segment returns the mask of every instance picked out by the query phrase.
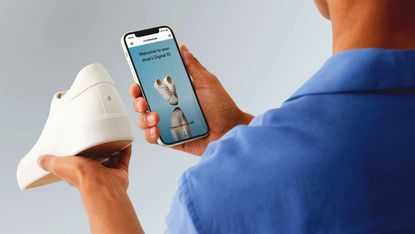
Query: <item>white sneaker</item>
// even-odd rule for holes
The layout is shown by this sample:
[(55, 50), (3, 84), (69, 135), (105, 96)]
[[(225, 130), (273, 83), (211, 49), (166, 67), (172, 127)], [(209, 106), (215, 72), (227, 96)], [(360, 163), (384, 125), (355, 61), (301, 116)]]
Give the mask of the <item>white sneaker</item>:
[(110, 76), (102, 64), (92, 64), (87, 66), (80, 71), (70, 89), (66, 92), (59, 92), (54, 95), (51, 105), (49, 115), (43, 130), (37, 142), (29, 152), (20, 162), (17, 169), (17, 178), (20, 189), (26, 189), (40, 186), (57, 181), (60, 179), (38, 167), (37, 161), (39, 156), (45, 154), (53, 154), (57, 156), (80, 155), (99, 160), (104, 160), (130, 145), (134, 139), (132, 129), (131, 120)]
[(172, 105), (177, 105), (178, 103), (178, 97), (176, 92), (176, 88), (174, 83), (170, 76), (166, 76), (162, 81), (158, 79), (155, 80), (154, 86), (155, 88), (159, 93), (165, 101)]
[(175, 96), (177, 100), (178, 98), (176, 91), (176, 87), (173, 80), (170, 76), (167, 76), (163, 79), (163, 83), (166, 84), (169, 89), (171, 93), (171, 95)]
[(173, 111), (171, 115), (171, 123), (170, 127), (171, 133), (175, 141), (186, 139), (192, 136), (191, 131), (190, 124), (184, 114), (182, 110), (178, 107), (176, 107)]

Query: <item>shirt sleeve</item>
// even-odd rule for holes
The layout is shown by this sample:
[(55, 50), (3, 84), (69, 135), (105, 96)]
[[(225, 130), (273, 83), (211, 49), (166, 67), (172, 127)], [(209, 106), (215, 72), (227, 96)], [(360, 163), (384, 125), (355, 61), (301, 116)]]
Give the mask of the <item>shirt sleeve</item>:
[(197, 233), (201, 233), (199, 229), (198, 231), (196, 225), (197, 222), (195, 222), (196, 218), (192, 208), (192, 204), (186, 184), (186, 172), (180, 180), (178, 189), (173, 199), (170, 212), (166, 218), (166, 224), (167, 228), (164, 234), (190, 233), (188, 234)]

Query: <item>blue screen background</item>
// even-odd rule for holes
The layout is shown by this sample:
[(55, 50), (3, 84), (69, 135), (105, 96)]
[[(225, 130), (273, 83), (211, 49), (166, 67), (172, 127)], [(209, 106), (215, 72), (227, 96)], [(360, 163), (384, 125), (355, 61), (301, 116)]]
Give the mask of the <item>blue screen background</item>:
[[(203, 135), (207, 133), (207, 126), (204, 120), (202, 112), (198, 103), (180, 56), (179, 51), (173, 38), (165, 40), (134, 47), (129, 48), (130, 56), (135, 66), (139, 79), (147, 100), (152, 111), (156, 112), (160, 115), (160, 120), (159, 124), (161, 140), (167, 144), (171, 144), (175, 142), (170, 130), (170, 117), (172, 112), (176, 106), (166, 103), (154, 87), (154, 83), (156, 79), (162, 80), (165, 76), (170, 75), (175, 84), (179, 102), (177, 106), (181, 108), (190, 124), (192, 134), (191, 138)], [(163, 52), (140, 56), (139, 52), (146, 52), (163, 48), (170, 48)], [(161, 55), (163, 54), (167, 55), (164, 58), (143, 61), (144, 58), (154, 57), (154, 55)], [(167, 51), (171, 54), (168, 57)]]

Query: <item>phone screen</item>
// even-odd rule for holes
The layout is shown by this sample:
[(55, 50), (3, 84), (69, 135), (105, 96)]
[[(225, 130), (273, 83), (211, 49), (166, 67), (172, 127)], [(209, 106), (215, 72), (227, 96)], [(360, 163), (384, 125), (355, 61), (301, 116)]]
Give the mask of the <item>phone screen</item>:
[(159, 124), (160, 132), (160, 139), (165, 145), (170, 145), (200, 137), (208, 134), (208, 128), (202, 111), (192, 85), (191, 80), (185, 67), (179, 51), (177, 43), (170, 28), (166, 27), (160, 27), (126, 34), (124, 38), (125, 47), (127, 48), (129, 57), (132, 64), (132, 69), (135, 74), (144, 96), (148, 102), (150, 111), (158, 112), (160, 119)]

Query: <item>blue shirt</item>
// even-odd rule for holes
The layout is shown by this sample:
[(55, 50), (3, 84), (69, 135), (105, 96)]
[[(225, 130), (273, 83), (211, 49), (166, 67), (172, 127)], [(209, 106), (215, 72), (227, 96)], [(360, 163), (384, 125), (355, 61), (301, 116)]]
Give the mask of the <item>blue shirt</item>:
[(370, 49), (345, 51), (331, 57), (319, 71), (279, 108), (271, 110), (257, 117), (247, 126), (235, 127), (219, 140), (210, 144), (199, 163), (185, 172), (182, 177), (167, 220), (167, 233), (367, 233), (415, 233), (415, 51)]

